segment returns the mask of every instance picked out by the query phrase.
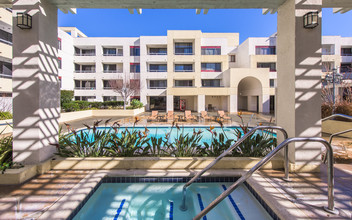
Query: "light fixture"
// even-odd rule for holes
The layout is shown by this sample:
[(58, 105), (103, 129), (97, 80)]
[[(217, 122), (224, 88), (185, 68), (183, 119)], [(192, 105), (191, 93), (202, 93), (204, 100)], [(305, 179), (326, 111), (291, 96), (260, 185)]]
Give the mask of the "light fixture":
[(318, 26), (319, 25), (318, 20), (319, 16), (319, 12), (317, 11), (315, 12), (309, 12), (303, 16), (304, 28), (308, 29), (312, 29)]
[(32, 16), (26, 13), (17, 13), (17, 26), (22, 29), (31, 29), (32, 27)]

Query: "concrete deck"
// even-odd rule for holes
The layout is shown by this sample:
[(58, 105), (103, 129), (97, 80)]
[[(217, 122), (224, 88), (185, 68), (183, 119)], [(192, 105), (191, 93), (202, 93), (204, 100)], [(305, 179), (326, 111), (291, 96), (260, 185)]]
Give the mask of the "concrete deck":
[[(350, 219), (352, 216), (352, 164), (335, 164), (335, 204), (340, 213), (337, 217), (323, 212), (321, 207), (327, 205), (326, 165), (321, 165), (321, 173), (291, 174), (292, 182), (288, 183), (281, 180), (283, 172), (274, 170), (262, 171), (248, 181), (258, 193), (265, 196), (264, 200), (269, 201), (280, 217), (284, 219)], [(94, 175), (106, 175), (108, 171), (49, 171), (48, 173), (39, 176), (31, 180), (24, 184), (16, 186), (2, 186), (0, 189), (0, 219), (32, 218), (36, 219), (40, 217), (45, 219), (45, 216), (50, 216), (50, 213), (55, 213), (55, 219), (59, 218), (60, 213), (67, 213), (68, 209), (72, 210), (72, 207), (66, 206), (64, 201), (68, 199), (72, 202), (72, 195), (73, 189), (82, 189), (81, 184), (87, 184), (87, 179), (91, 180)], [(166, 171), (128, 170), (122, 171), (109, 171), (124, 176), (181, 176), (190, 175), (191, 171)], [(220, 170), (210, 172), (210, 175), (233, 175), (235, 170)], [(74, 194), (76, 197), (85, 198), (82, 195)]]

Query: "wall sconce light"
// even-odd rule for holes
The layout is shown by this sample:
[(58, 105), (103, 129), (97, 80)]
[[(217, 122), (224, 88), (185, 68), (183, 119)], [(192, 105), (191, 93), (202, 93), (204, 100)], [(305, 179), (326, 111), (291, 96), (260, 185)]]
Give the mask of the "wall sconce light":
[(319, 25), (318, 21), (319, 17), (319, 13), (318, 11), (316, 12), (309, 12), (303, 16), (304, 28), (308, 29), (312, 29), (318, 26)]
[(17, 26), (22, 29), (31, 29), (32, 27), (32, 16), (26, 13), (17, 13)]

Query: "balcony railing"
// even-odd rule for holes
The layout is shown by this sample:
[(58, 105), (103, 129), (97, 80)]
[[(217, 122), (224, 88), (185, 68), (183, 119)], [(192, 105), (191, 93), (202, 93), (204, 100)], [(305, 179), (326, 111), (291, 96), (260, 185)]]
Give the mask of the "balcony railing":
[(194, 55), (194, 53), (192, 52), (175, 52), (174, 55)]
[(150, 70), (149, 68), (148, 72), (167, 72), (167, 70)]
[(123, 54), (103, 54), (103, 56), (123, 56)]
[(75, 73), (94, 73), (97, 71), (95, 70), (75, 70)]
[(168, 87), (164, 86), (166, 87), (148, 87), (148, 89), (166, 89)]
[(211, 88), (221, 88), (226, 87), (222, 85), (218, 86), (210, 86), (202, 85), (202, 87)]
[(122, 73), (122, 70), (105, 70), (102, 72), (107, 73)]
[(195, 88), (195, 86), (173, 86), (173, 88)]
[(167, 52), (160, 52), (158, 53), (148, 53), (148, 55), (167, 55)]
[(76, 90), (94, 90), (97, 88), (95, 87), (75, 87)]
[(341, 53), (341, 56), (352, 56), (352, 53)]
[(79, 53), (75, 53), (75, 56), (94, 56), (97, 54), (95, 53), (83, 53), (85, 54)]
[(322, 55), (335, 55), (335, 52), (331, 51), (324, 51), (323, 50)]
[(175, 70), (175, 72), (194, 72), (194, 70)]
[(112, 90), (114, 88), (110, 87), (103, 87), (104, 90)]
[(0, 78), (6, 78), (11, 79), (12, 77), (12, 75), (4, 74), (0, 74)]

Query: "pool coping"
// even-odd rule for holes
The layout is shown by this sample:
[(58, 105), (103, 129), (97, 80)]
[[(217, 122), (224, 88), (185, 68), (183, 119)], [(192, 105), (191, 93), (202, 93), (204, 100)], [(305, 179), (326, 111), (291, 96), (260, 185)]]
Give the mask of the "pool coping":
[[(98, 171), (94, 170), (89, 173), (65, 195), (61, 197), (58, 201), (48, 208), (38, 219), (69, 219), (75, 210), (94, 193), (94, 189), (97, 189), (102, 182), (104, 177), (166, 177), (192, 177), (198, 170), (185, 171), (177, 170), (114, 170), (110, 171), (102, 170)], [(309, 217), (284, 195), (278, 190), (272, 187), (271, 183), (267, 181), (268, 180), (259, 174), (255, 174), (247, 180), (247, 186), (260, 203), (260, 200), (277, 215), (277, 219), (288, 219), (307, 218)], [(245, 170), (228, 169), (230, 170), (211, 170), (203, 175), (207, 177), (238, 177), (244, 174)]]

